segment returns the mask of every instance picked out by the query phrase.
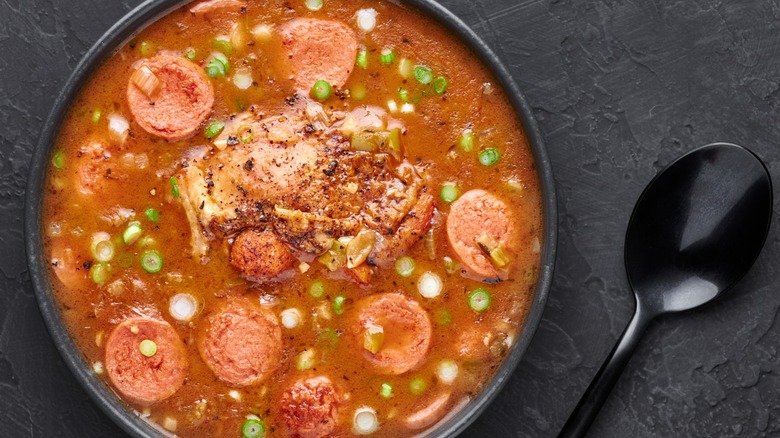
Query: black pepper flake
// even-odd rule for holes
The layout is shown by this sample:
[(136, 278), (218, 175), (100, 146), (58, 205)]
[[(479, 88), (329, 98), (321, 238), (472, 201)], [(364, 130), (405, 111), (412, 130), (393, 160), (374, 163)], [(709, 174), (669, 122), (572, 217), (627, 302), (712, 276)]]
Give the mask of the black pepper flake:
[(239, 191), (244, 195), (242, 196), (247, 196), (248, 191), (241, 186), (237, 184), (236, 189)]
[(90, 261), (87, 261), (83, 263), (83, 265), (84, 269), (89, 270), (91, 268), (92, 264)]
[(240, 10), (241, 15), (242, 14), (245, 14), (247, 12), (247, 8), (246, 6), (242, 6)]
[(307, 124), (304, 128), (304, 132), (308, 134), (311, 134), (315, 132), (315, 129), (313, 125), (311, 124)]
[(339, 163), (335, 160), (331, 160), (328, 166), (328, 168), (323, 170), (323, 173), (328, 176), (333, 176)]
[(189, 167), (189, 163), (187, 162), (182, 162), (181, 165), (182, 168), (187, 168)]
[(237, 136), (228, 136), (227, 143), (228, 146), (234, 146), (238, 144), (239, 144), (239, 140)]
[(155, 104), (155, 102), (154, 101), (150, 101), (149, 104), (150, 106), (154, 106)]
[(251, 158), (244, 163), (243, 168), (247, 171), (251, 171), (253, 168), (253, 161)]

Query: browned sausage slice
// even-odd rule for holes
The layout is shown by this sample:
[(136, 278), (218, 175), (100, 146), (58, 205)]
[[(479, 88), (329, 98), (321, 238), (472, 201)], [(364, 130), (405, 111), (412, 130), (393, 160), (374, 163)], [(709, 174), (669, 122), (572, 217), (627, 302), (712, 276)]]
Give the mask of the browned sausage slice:
[(303, 438), (316, 438), (326, 436), (332, 433), (338, 423), (339, 415), (339, 409), (342, 399), (340, 392), (330, 379), (324, 376), (319, 376), (297, 381), (282, 394), (280, 405), (281, 416), (291, 435)]
[[(359, 311), (357, 325), (353, 332), (366, 360), (381, 374), (397, 375), (418, 368), (425, 360), (431, 343), (432, 327), (428, 313), (415, 301), (399, 293), (384, 293), (366, 297), (359, 301), (356, 307)], [(365, 348), (365, 333), (377, 333), (379, 330), (382, 334), (382, 340), (374, 354)]]
[(281, 330), (276, 316), (271, 312), (264, 309), (257, 303), (248, 300), (232, 298), (230, 302), (220, 311), (209, 316), (206, 321), (204, 330), (198, 344), (200, 354), (207, 365), (219, 379), (233, 386), (247, 386), (262, 382), (278, 368), (282, 354)]
[[(183, 385), (188, 365), (185, 346), (171, 325), (164, 321), (139, 317), (125, 320), (113, 329), (106, 343), (105, 363), (108, 376), (115, 387), (128, 398), (142, 404), (151, 404), (167, 398), (174, 394)], [(156, 352), (150, 356), (142, 354), (140, 344), (146, 340), (152, 341), (156, 346)]]
[(511, 253), (514, 244), (516, 232), (509, 207), (501, 200), (484, 190), (477, 189), (468, 191), (452, 204), (446, 225), (449, 243), (466, 270), (478, 276), (486, 278), (506, 278), (506, 273), (502, 270), (497, 268), (483, 250), (478, 246), (477, 242), (483, 235), (499, 243), (506, 252)]
[(179, 141), (187, 138), (195, 132), (210, 113), (214, 102), (214, 90), (211, 82), (200, 67), (182, 57), (166, 54), (161, 54), (142, 61), (136, 70), (148, 69), (159, 82), (150, 96), (140, 89), (131, 77), (127, 89), (127, 99), (130, 110), (137, 123), (148, 133), (170, 141)]
[(195, 15), (203, 15), (227, 9), (233, 9), (237, 12), (240, 12), (241, 8), (247, 4), (242, 0), (206, 0), (208, 1), (203, 1), (190, 8), (190, 12)]
[(282, 42), (287, 55), (286, 61), (293, 74), (293, 78), (297, 87), (308, 93), (316, 81), (325, 80), (334, 88), (343, 87), (354, 68), (357, 52), (357, 39), (354, 31), (343, 22), (303, 18), (296, 18), (281, 27)]
[(92, 195), (102, 190), (104, 184), (111, 174), (111, 153), (101, 143), (91, 143), (80, 148), (77, 157), (77, 174), (76, 183), (79, 192), (84, 195)]
[(422, 429), (431, 425), (443, 417), (446, 412), (451, 393), (449, 392), (445, 392), (436, 396), (426, 405), (404, 419), (404, 423), (408, 428), (416, 430)]
[(293, 266), (295, 259), (290, 250), (272, 231), (263, 231), (250, 229), (242, 232), (234, 241), (230, 254), (230, 263), (250, 279), (259, 282), (269, 281)]

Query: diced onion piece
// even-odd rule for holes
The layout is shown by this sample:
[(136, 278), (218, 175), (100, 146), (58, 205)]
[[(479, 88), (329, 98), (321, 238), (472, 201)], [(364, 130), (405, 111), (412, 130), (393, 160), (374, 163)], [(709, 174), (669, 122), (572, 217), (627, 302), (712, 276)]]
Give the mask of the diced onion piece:
[(93, 257), (97, 258), (97, 246), (99, 242), (106, 241), (110, 241), (111, 237), (107, 232), (97, 232), (92, 235), (91, 246), (90, 246)]
[(398, 108), (397, 104), (394, 100), (390, 100), (387, 104), (388, 108), (391, 113), (396, 113), (398, 110)]
[(231, 390), (228, 392), (228, 396), (237, 401), (241, 401), (241, 399), (242, 397), (240, 392), (236, 390)]
[(102, 240), (95, 245), (95, 259), (99, 262), (108, 262), (112, 260), (114, 255), (114, 247), (113, 243), (109, 240)]
[(239, 22), (234, 24), (231, 28), (230, 34), (229, 36), (230, 42), (234, 49), (241, 51), (247, 46), (248, 42), (248, 38), (246, 30), (246, 26), (241, 22)]
[(233, 77), (233, 83), (238, 89), (245, 90), (252, 86), (253, 82), (253, 79), (250, 72), (246, 72), (242, 71), (243, 72), (237, 72)]
[(198, 307), (195, 297), (187, 293), (179, 293), (172, 297), (169, 304), (169, 314), (175, 319), (182, 322), (189, 322), (195, 315), (197, 313)]
[(101, 347), (102, 345), (103, 339), (105, 335), (105, 332), (101, 330), (101, 331), (98, 332), (95, 337), (95, 343), (97, 347)]
[(311, 266), (307, 263), (305, 262), (303, 262), (298, 265), (298, 269), (300, 273), (307, 273)]
[(295, 308), (289, 308), (291, 309), (286, 309), (281, 312), (280, 315), (281, 322), (284, 327), (288, 329), (293, 329), (297, 328), (300, 324), (302, 320), (301, 314), (299, 310)]
[(296, 368), (301, 371), (310, 369), (314, 366), (315, 362), (315, 350), (310, 348), (310, 349), (305, 350), (298, 355), (296, 362)]
[(357, 11), (356, 18), (357, 24), (360, 29), (366, 32), (372, 32), (376, 26), (376, 18), (378, 14), (376, 10), (372, 8), (362, 9)]
[(375, 231), (370, 230), (363, 230), (356, 237), (352, 239), (346, 247), (347, 265), (348, 268), (354, 268), (360, 265), (369, 258), (368, 257), (374, 248), (376, 237)]
[(401, 107), (400, 111), (402, 112), (400, 113), (413, 113), (415, 110), (415, 108), (413, 104), (409, 103), (404, 103)]
[(532, 243), (532, 251), (537, 254), (541, 251), (541, 244), (539, 239), (537, 238), (539, 237), (535, 237)]
[(113, 140), (120, 144), (124, 144), (129, 134), (129, 123), (126, 118), (120, 115), (116, 114), (112, 114), (108, 116), (109, 123), (108, 124), (109, 134), (112, 140)]
[(400, 76), (404, 79), (408, 79), (412, 77), (414, 66), (413, 62), (407, 58), (402, 58), (399, 63), (399, 72)]
[(428, 271), (421, 275), (417, 283), (419, 293), (426, 298), (436, 298), (441, 294), (443, 286), (441, 278), (435, 273)]
[(162, 426), (166, 429), (172, 432), (175, 432), (177, 428), (177, 421), (176, 419), (172, 417), (166, 416), (162, 422)]
[(379, 422), (376, 411), (372, 408), (367, 406), (362, 406), (355, 411), (353, 422), (353, 433), (361, 435), (367, 435), (373, 433), (379, 429)]
[(383, 327), (376, 325), (370, 324), (364, 331), (364, 340), (363, 345), (364, 349), (374, 354), (378, 352), (382, 345), (384, 341), (384, 332)]
[(306, 0), (305, 3), (306, 7), (311, 11), (319, 11), (323, 6), (323, 0)]
[(131, 77), (132, 83), (138, 87), (147, 97), (151, 98), (159, 87), (161, 82), (147, 66), (142, 66), (136, 70)]
[(436, 374), (439, 381), (445, 384), (450, 385), (454, 382), (458, 375), (459, 370), (458, 366), (454, 361), (450, 360), (444, 360), (438, 364), (436, 370)]
[(98, 361), (93, 364), (93, 371), (98, 375), (102, 375), (104, 372), (104, 366), (102, 362)]
[(250, 32), (256, 41), (265, 42), (270, 41), (273, 36), (273, 28), (270, 24), (260, 23), (252, 28)]

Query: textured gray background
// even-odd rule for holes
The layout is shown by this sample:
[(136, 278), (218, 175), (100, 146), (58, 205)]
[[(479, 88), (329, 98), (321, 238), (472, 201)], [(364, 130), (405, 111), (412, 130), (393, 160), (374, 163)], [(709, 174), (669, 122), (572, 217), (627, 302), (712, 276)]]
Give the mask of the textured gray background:
[[(777, 146), (780, 86), (780, 0), (524, 0), (445, 0), (441, 2), (473, 27), (504, 60), (532, 106), (547, 141), (559, 193), (560, 237), (557, 271), (544, 318), (524, 360), (500, 397), (465, 435), (469, 436), (554, 437), (630, 318), (633, 304), (621, 262), (624, 231), (635, 199), (657, 170), (683, 151), (714, 141), (731, 141), (750, 147), (765, 159), (777, 182), (780, 150)], [(123, 436), (93, 404), (64, 366), (44, 327), (28, 277), (23, 246), (23, 200), (28, 164), (39, 130), (55, 96), (83, 53), (116, 20), (140, 0), (0, 0), (0, 257), (0, 437), (62, 436), (69, 437)], [(700, 310), (661, 319), (651, 327), (591, 431), (593, 437), (780, 436), (780, 324), (778, 320), (779, 240), (775, 221), (763, 253), (748, 276), (726, 298)]]

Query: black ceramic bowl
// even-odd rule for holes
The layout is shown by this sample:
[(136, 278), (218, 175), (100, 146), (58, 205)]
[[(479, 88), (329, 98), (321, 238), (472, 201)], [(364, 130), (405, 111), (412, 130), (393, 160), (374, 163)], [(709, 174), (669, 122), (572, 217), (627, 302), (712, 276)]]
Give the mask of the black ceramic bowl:
[[(192, 0), (148, 0), (130, 12), (104, 34), (90, 49), (67, 81), (43, 127), (40, 139), (32, 160), (27, 190), (25, 217), (26, 245), (31, 276), (38, 302), (48, 329), (67, 365), (94, 400), (115, 422), (132, 436), (143, 437), (170, 436), (162, 428), (144, 420), (122, 402), (92, 371), (65, 326), (53, 293), (43, 249), (42, 224), (42, 204), (48, 160), (68, 108), (92, 73), (108, 56), (141, 29), (165, 14)], [(552, 278), (557, 237), (557, 217), (555, 193), (551, 167), (541, 134), (528, 105), (506, 69), (488, 46), (461, 20), (433, 0), (403, 0), (402, 3), (416, 8), (445, 26), (455, 36), (462, 40), (491, 71), (511, 102), (522, 123), (532, 148), (543, 193), (543, 218), (544, 228), (540, 270), (533, 303), (517, 342), (491, 381), (480, 394), (465, 407), (426, 435), (436, 437), (454, 436), (464, 430), (489, 404), (505, 384), (523, 356), (540, 321)]]

